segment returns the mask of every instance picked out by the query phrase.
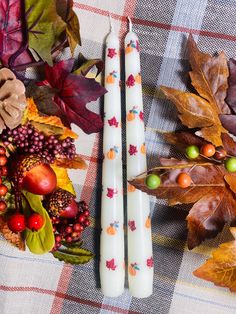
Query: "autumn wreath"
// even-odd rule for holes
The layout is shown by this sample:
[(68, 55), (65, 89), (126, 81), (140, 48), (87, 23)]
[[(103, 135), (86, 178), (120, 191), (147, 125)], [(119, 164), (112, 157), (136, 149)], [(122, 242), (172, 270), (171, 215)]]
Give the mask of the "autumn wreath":
[(62, 50), (67, 49), (72, 57), (80, 42), (79, 23), (77, 16), (73, 10), (73, 0), (26, 0), (22, 1), (8, 0), (2, 0), (0, 7), (0, 60), (1, 64), (0, 75), (0, 232), (10, 243), (22, 250), (27, 246), (30, 251), (36, 254), (50, 252), (58, 259), (77, 264), (89, 261), (93, 254), (87, 250), (81, 248), (83, 231), (90, 224), (88, 205), (82, 200), (76, 202), (75, 192), (66, 169), (86, 169), (86, 164), (76, 152), (75, 140), (78, 136), (71, 128), (72, 122), (88, 134), (99, 131), (103, 125), (101, 117), (97, 114), (87, 109), (86, 104), (102, 96), (106, 91), (89, 73), (92, 68), (97, 68), (97, 75), (101, 72), (103, 65), (102, 60), (87, 60), (81, 55), (77, 58), (62, 59)]
[[(233, 226), (229, 229), (236, 239), (236, 225), (236, 143), (235, 139), (236, 129), (236, 61), (232, 59), (228, 61), (223, 51), (217, 56), (211, 56), (199, 50), (192, 36), (190, 34), (187, 44), (190, 65), (192, 69), (189, 73), (191, 82), (197, 93), (190, 93), (161, 85), (161, 92), (176, 106), (182, 125), (189, 127), (173, 133), (163, 133), (164, 139), (183, 153), (183, 158), (179, 160), (174, 158), (160, 158), (160, 165), (137, 177), (129, 183), (142, 191), (160, 198), (167, 199), (171, 206), (179, 204), (193, 204), (186, 219), (188, 231), (187, 241), (189, 249), (193, 249), (206, 239), (214, 237), (221, 232), (225, 224)], [(197, 276), (213, 282), (217, 285), (227, 287), (232, 291), (236, 291), (235, 278), (236, 270), (235, 266), (236, 256), (236, 240), (225, 243), (213, 252), (213, 256), (202, 266), (193, 273)]]

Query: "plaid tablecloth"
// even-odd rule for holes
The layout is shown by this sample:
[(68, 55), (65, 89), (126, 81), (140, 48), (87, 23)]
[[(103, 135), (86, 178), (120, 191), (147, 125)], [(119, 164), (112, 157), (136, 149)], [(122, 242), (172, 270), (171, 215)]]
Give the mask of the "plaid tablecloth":
[[(78, 314), (107, 313), (181, 314), (186, 313), (199, 314), (236, 313), (236, 295), (229, 293), (226, 289), (218, 288), (212, 284), (195, 278), (192, 273), (210, 254), (220, 241), (231, 239), (227, 231), (222, 232), (216, 239), (204, 242), (204, 244), (190, 252), (186, 246), (186, 209), (179, 207), (169, 208), (164, 201), (151, 198), (153, 243), (155, 267), (154, 292), (150, 298), (140, 300), (131, 297), (127, 289), (121, 297), (112, 299), (103, 296), (99, 289), (98, 263), (99, 249), (102, 145), (102, 135), (84, 135), (81, 130), (75, 129), (79, 132), (78, 151), (87, 161), (89, 166), (87, 171), (70, 172), (79, 198), (89, 202), (93, 222), (84, 235), (84, 246), (96, 253), (98, 258), (83, 266), (73, 266), (61, 263), (48, 254), (40, 256), (20, 252), (1, 240), (0, 245), (0, 314), (36, 313), (43, 314), (74, 313)], [(166, 156), (175, 154), (158, 134), (158, 130), (172, 131), (178, 127), (177, 115), (173, 106), (165, 100), (160, 98), (157, 87), (162, 84), (182, 89), (186, 89), (188, 63), (185, 52), (187, 33), (192, 32), (201, 49), (209, 53), (224, 50), (229, 57), (234, 57), (236, 49), (236, 1), (232, 0), (82, 0), (75, 0), (75, 9), (79, 16), (81, 26), (82, 46), (79, 50), (88, 58), (104, 57), (104, 39), (109, 30), (108, 10), (112, 13), (116, 32), (120, 34), (121, 42), (127, 30), (126, 15), (132, 17), (134, 28), (140, 38), (144, 100), (145, 123), (147, 127), (146, 137), (148, 161), (149, 167), (154, 166), (160, 153)], [(99, 102), (92, 107), (101, 110)]]

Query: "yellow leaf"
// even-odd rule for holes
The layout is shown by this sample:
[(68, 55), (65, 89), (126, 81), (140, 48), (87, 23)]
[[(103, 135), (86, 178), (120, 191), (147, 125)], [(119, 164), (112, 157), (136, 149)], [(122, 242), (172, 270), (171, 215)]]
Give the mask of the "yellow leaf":
[(61, 167), (58, 167), (52, 164), (51, 166), (55, 173), (56, 173), (57, 179), (57, 188), (61, 188), (70, 192), (74, 195), (76, 195), (73, 185), (69, 177), (66, 169)]

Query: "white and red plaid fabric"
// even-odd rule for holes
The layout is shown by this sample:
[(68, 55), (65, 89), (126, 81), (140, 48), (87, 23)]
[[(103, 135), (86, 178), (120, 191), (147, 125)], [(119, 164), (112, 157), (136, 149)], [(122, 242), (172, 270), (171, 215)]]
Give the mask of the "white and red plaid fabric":
[[(53, 258), (50, 253), (39, 257), (28, 252), (22, 253), (1, 239), (0, 246), (0, 314), (7, 314), (48, 314), (72, 314), (114, 313), (131, 314), (141, 313), (150, 314), (182, 314), (186, 313), (197, 314), (225, 314), (236, 313), (236, 296), (225, 289), (217, 287), (210, 283), (198, 279), (192, 275), (192, 271), (202, 264), (212, 251), (220, 242), (231, 238), (228, 232), (224, 231), (215, 239), (207, 241), (192, 251), (186, 249), (186, 210), (180, 206), (172, 208), (168, 207), (164, 201), (151, 198), (154, 259), (155, 263), (154, 292), (151, 297), (141, 300), (132, 298), (127, 289), (121, 297), (112, 299), (104, 297), (99, 290), (98, 262), (99, 254), (102, 142), (102, 135), (86, 135), (76, 127), (79, 134), (78, 151), (90, 165), (86, 171), (70, 172), (79, 199), (84, 199), (91, 206), (92, 224), (84, 234), (84, 246), (96, 253), (96, 258), (88, 264), (80, 266), (67, 265)], [(102, 58), (104, 51), (104, 39), (109, 30), (108, 12), (113, 15), (115, 31), (119, 34), (122, 44), (127, 28), (127, 15), (131, 17), (141, 44), (141, 52), (145, 123), (147, 128), (146, 137), (148, 160), (149, 167), (156, 166), (158, 155), (173, 156), (170, 146), (166, 144), (158, 134), (158, 130), (172, 131), (178, 127), (177, 115), (173, 106), (159, 95), (158, 86), (163, 85), (186, 89), (188, 63), (185, 55), (186, 39), (189, 32), (193, 33), (200, 48), (209, 53), (224, 50), (229, 57), (234, 57), (236, 49), (236, 2), (232, 0), (169, 0), (164, 1), (154, 0), (76, 0), (74, 6), (81, 25), (82, 48), (77, 49), (89, 58)], [(99, 112), (101, 102), (97, 102), (91, 106)], [(125, 107), (123, 94), (123, 112)]]

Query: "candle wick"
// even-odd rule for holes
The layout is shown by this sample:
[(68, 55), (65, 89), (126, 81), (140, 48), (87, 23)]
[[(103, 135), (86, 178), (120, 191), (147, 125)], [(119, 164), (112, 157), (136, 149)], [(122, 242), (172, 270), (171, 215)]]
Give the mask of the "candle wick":
[(132, 27), (133, 25), (130, 17), (128, 15), (127, 19), (128, 17), (129, 25), (129, 31), (131, 32), (132, 31)]
[(110, 31), (113, 32), (114, 30), (112, 19), (110, 12), (109, 15), (110, 27)]

